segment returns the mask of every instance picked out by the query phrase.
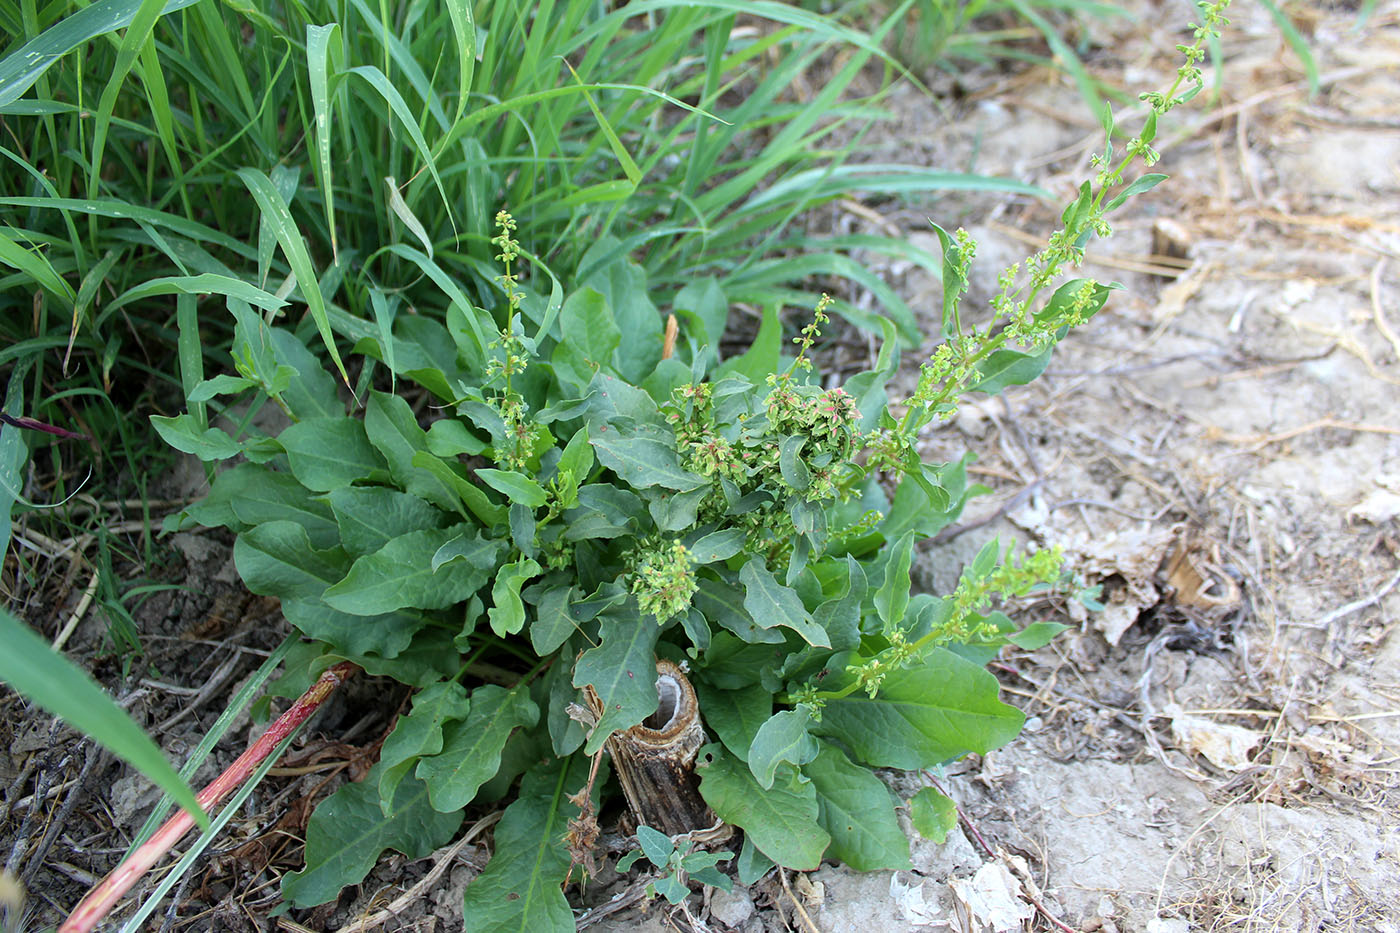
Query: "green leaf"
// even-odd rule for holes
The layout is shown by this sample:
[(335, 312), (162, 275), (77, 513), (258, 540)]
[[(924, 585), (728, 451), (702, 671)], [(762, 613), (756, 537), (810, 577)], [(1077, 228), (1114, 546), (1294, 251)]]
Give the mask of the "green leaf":
[(802, 769), (816, 787), (819, 808), (818, 821), (831, 836), (830, 856), (837, 858), (856, 871), (897, 870), (910, 868), (909, 843), (898, 822), (890, 792), (882, 780), (865, 767), (851, 762), (841, 751), (828, 743), (822, 741), (820, 752)]
[(693, 684), (698, 696), (702, 715), (706, 724), (725, 746), (726, 750), (747, 763), (750, 748), (759, 730), (772, 716), (773, 697), (771, 691), (759, 684), (733, 689), (718, 689), (696, 679)]
[(184, 414), (172, 417), (150, 415), (151, 424), (165, 442), (179, 451), (193, 455), (206, 462), (228, 459), (242, 452), (242, 446), (225, 432), (217, 428), (202, 426), (192, 415)]
[(456, 681), (440, 681), (421, 690), (413, 699), (412, 708), (408, 715), (401, 717), (381, 747), (379, 763), (380, 768), (378, 789), (382, 813), (389, 815), (396, 788), (420, 758), (439, 754), (443, 749), (443, 728), (445, 724), (465, 719), (472, 708), (465, 689)]
[(356, 481), (369, 478), (374, 472), (387, 470), (385, 461), (368, 440), (363, 423), (344, 417), (307, 419), (289, 426), (278, 437), (278, 441), (286, 452), (291, 472), (302, 485), (314, 491), (325, 492), (349, 486)]
[(572, 345), (589, 361), (606, 366), (611, 366), (614, 352), (620, 344), (622, 335), (617, 326), (606, 298), (593, 288), (586, 287), (577, 290), (564, 301), (560, 313), (559, 322), (562, 329), (563, 341)]
[(287, 620), (306, 636), (329, 644), (332, 650), (355, 656), (374, 654), (386, 659), (394, 659), (409, 646), (415, 634), (425, 626), (426, 621), (421, 614), (393, 612), (370, 616), (354, 615), (330, 608), (318, 599), (292, 599), (282, 601), (282, 611)]
[(541, 572), (542, 568), (535, 560), (526, 558), (503, 566), (498, 573), (492, 588), (493, 607), (487, 613), (493, 631), (499, 636), (513, 635), (520, 631), (525, 621), (525, 612), (520, 593), (523, 584)]
[(592, 686), (603, 706), (603, 712), (585, 747), (585, 752), (590, 755), (596, 752), (612, 732), (636, 725), (658, 708), (659, 699), (655, 684), (656, 672), (654, 649), (659, 633), (659, 626), (640, 618), (634, 602), (629, 602), (600, 616), (600, 644), (584, 653), (576, 664), (572, 681), (575, 687)]
[(747, 532), (741, 528), (727, 528), (704, 535), (689, 548), (691, 559), (697, 564), (706, 564), (726, 560), (742, 550), (747, 540)]
[(348, 553), (357, 557), (379, 550), (390, 540), (412, 532), (439, 528), (450, 517), (419, 497), (382, 487), (351, 487), (332, 490), (327, 497), (338, 527), (340, 539)]
[(151, 739), (88, 675), (62, 655), (52, 650), (44, 640), (4, 609), (0, 609), (0, 642), (6, 647), (0, 653), (0, 680), (51, 714), (58, 717), (136, 769), (168, 794), (196, 819), (202, 829), (208, 829), (209, 821), (188, 784), (183, 780)]
[(701, 776), (700, 793), (719, 818), (744, 830), (760, 851), (785, 867), (806, 871), (817, 869), (831, 838), (817, 821), (819, 809), (814, 785), (807, 783), (794, 787), (778, 785), (767, 791), (761, 787), (747, 766), (712, 745), (701, 750), (698, 771)]
[[(90, 42), (97, 37), (120, 30), (130, 25), (141, 5), (133, 0), (100, 0), (65, 17), (30, 40), (0, 61), (0, 109), (17, 101), (59, 59), (73, 49)], [(159, 13), (165, 15), (190, 6), (199, 0), (170, 0)]]
[(569, 610), (574, 593), (573, 586), (557, 586), (546, 591), (540, 600), (535, 620), (531, 624), (529, 633), (531, 644), (538, 656), (544, 657), (555, 652), (579, 627)]
[(658, 529), (664, 532), (679, 532), (690, 528), (695, 524), (700, 506), (712, 491), (712, 487), (706, 486), (683, 492), (656, 492), (648, 503), (648, 509)]
[(317, 329), (342, 380), (349, 386), (349, 380), (336, 346), (319, 280), (315, 273), (306, 243), (290, 214), (286, 202), (268, 177), (256, 168), (244, 167), (236, 173), (248, 188), (264, 217), (271, 227), (299, 286)]
[(558, 466), (559, 475), (571, 474), (576, 484), (583, 484), (592, 470), (594, 457), (586, 425), (574, 433), (562, 452)]
[(817, 607), (813, 614), (815, 622), (827, 632), (833, 648), (839, 651), (854, 649), (860, 642), (861, 609), (868, 588), (865, 573), (858, 560), (849, 554), (845, 561), (847, 572), (843, 590)]
[(1158, 173), (1150, 173), (1137, 178), (1107, 203), (1104, 208), (1105, 212), (1115, 210), (1131, 197), (1152, 189), (1162, 182), (1167, 180), (1169, 176)]
[(495, 832), (495, 853), (483, 871), (466, 887), (463, 903), (463, 933), (570, 933), (574, 928), (574, 917), (561, 888), (570, 866), (569, 850), (564, 840), (569, 820), (576, 817), (580, 810), (566, 799), (587, 781), (587, 759), (573, 757), (544, 762), (524, 774), (516, 801), (507, 808)]
[(754, 776), (765, 790), (773, 788), (776, 771), (780, 763), (787, 762), (799, 767), (812, 760), (818, 752), (818, 741), (809, 733), (810, 713), (806, 707), (778, 712), (759, 728), (748, 751), (747, 762)]
[(1025, 716), (999, 700), (997, 679), (983, 668), (940, 647), (929, 652), (920, 666), (888, 672), (874, 700), (861, 691), (827, 702), (815, 731), (842, 741), (857, 759), (873, 766), (914, 770), (934, 766), (972, 752), (982, 754), (1009, 742), (1019, 734)]
[(782, 328), (778, 305), (771, 303), (764, 306), (759, 330), (748, 350), (741, 356), (727, 360), (719, 366), (715, 373), (716, 380), (732, 375), (742, 375), (755, 385), (762, 385), (768, 375), (778, 371), (782, 347)]
[[(443, 565), (456, 561), (463, 561), (468, 565), (484, 569), (491, 569), (495, 567), (495, 560), (502, 546), (496, 539), (485, 539), (475, 532), (468, 533), (465, 531), (449, 539), (434, 552), (431, 562), (431, 569), (435, 574)], [(456, 526), (463, 529), (467, 526)]]
[(210, 379), (199, 381), (187, 394), (187, 402), (191, 404), (208, 401), (221, 395), (235, 395), (258, 384), (254, 380), (224, 374), (220, 374)]
[(376, 765), (363, 782), (344, 785), (315, 809), (307, 828), (305, 852), (306, 868), (283, 876), (282, 895), (298, 907), (310, 907), (334, 900), (344, 886), (362, 881), (385, 849), (393, 848), (414, 859), (423, 857), (450, 840), (462, 822), (463, 812), (442, 813), (432, 808), (425, 783), (408, 775), (400, 781), (386, 815), (379, 805), (378, 792), (381, 765)]
[(909, 801), (910, 820), (916, 830), (925, 838), (939, 844), (944, 844), (950, 831), (958, 825), (958, 815), (955, 803), (948, 797), (929, 785), (921, 789)]
[(709, 480), (682, 469), (675, 450), (658, 440), (647, 437), (622, 437), (613, 429), (600, 426), (598, 436), (589, 439), (599, 461), (634, 488), (644, 488), (659, 486), (678, 491), (686, 491), (709, 485)]
[(741, 850), (739, 857), (736, 862), (736, 873), (741, 884), (752, 886), (777, 865), (776, 863), (756, 847), (752, 837), (746, 835)]
[(449, 812), (465, 806), (474, 799), (481, 785), (495, 775), (500, 766), (502, 750), (512, 731), (519, 727), (530, 728), (538, 722), (539, 710), (523, 686), (510, 690), (493, 685), (475, 688), (471, 695), (469, 711), (465, 719), (446, 728), (441, 754), (421, 759), (414, 773), (428, 784), (431, 802), (438, 811)]
[(775, 628), (767, 629), (757, 626), (745, 608), (743, 597), (735, 587), (724, 581), (701, 577), (698, 589), (693, 598), (693, 605), (703, 613), (706, 619), (727, 629), (746, 642), (753, 644), (781, 644), (784, 640), (782, 633)]
[(810, 473), (806, 465), (800, 458), (800, 452), (807, 439), (803, 436), (793, 435), (784, 438), (780, 445), (779, 468), (784, 481), (795, 490), (801, 491), (810, 487)]
[(445, 418), (432, 423), (427, 430), (428, 451), (437, 457), (451, 459), (463, 454), (473, 456), (483, 453), (489, 445), (470, 433), (466, 425), (457, 420)]
[(1025, 650), (1034, 650), (1045, 646), (1056, 636), (1070, 627), (1062, 623), (1041, 621), (1033, 623), (1020, 632), (1006, 637), (1008, 641)]
[(978, 367), (979, 379), (968, 390), (994, 395), (1009, 386), (1024, 385), (1038, 377), (1047, 367), (1054, 348), (1053, 343), (1034, 353), (1002, 348), (994, 351)]
[[(0, 565), (5, 560), (12, 535), (13, 510), (16, 502), (21, 500), (21, 491), (24, 485), (23, 468), (28, 459), (29, 453), (22, 431), (12, 426), (0, 427)], [(19, 366), (10, 373), (4, 405), (5, 412), (22, 412), (24, 408), (24, 389), (28, 371), (26, 366)]]
[(495, 564), (495, 552), (479, 557), (476, 564), (464, 562), (433, 568), (433, 557), (443, 545), (461, 536), (479, 537), (476, 532), (468, 532), (465, 525), (412, 532), (390, 540), (379, 551), (357, 558), (344, 579), (326, 590), (323, 597), (330, 607), (355, 615), (374, 615), (408, 607), (431, 609), (446, 608), (467, 599), (489, 580)]
[(814, 620), (805, 608), (799, 595), (792, 589), (779, 583), (767, 569), (762, 557), (753, 556), (740, 571), (740, 579), (745, 587), (744, 606), (756, 625), (765, 629), (780, 625), (792, 628), (810, 644), (819, 647), (831, 647), (827, 633)]
[(914, 538), (913, 532), (908, 532), (890, 546), (885, 563), (885, 578), (874, 596), (874, 603), (879, 617), (888, 629), (898, 625), (904, 618), (909, 601), (911, 584), (910, 571)]
[(675, 845), (669, 836), (651, 827), (644, 825), (638, 825), (636, 834), (638, 842), (642, 852), (653, 865), (658, 868), (666, 868), (675, 849)]
[(282, 599), (313, 598), (321, 596), (328, 586), (343, 577), (348, 563), (348, 557), (340, 547), (323, 550), (314, 549), (303, 526), (293, 521), (272, 521), (260, 524), (237, 537), (234, 547), (235, 566), (248, 589), (256, 594), (275, 596)]
[(519, 472), (482, 468), (475, 471), (477, 476), (489, 486), (505, 495), (512, 502), (535, 508), (543, 507), (548, 500), (548, 494), (538, 483)]
[[(446, 464), (429, 454), (426, 432), (419, 426), (407, 401), (402, 398), (375, 391), (371, 392), (365, 408), (364, 422), (368, 440), (384, 457), (388, 464), (390, 475), (405, 491), (428, 501), (447, 511), (460, 511), (462, 502)], [(442, 468), (436, 471), (432, 469), (433, 463)]]
[[(305, 529), (313, 547), (322, 548), (334, 547), (339, 541), (339, 533), (330, 508), (318, 498), (313, 497), (292, 475), (257, 467), (242, 474), (230, 489), (228, 504), (237, 521), (245, 525), (255, 525), (275, 521), (294, 521)], [(241, 466), (228, 473), (240, 473)], [(215, 485), (223, 480), (222, 475)]]

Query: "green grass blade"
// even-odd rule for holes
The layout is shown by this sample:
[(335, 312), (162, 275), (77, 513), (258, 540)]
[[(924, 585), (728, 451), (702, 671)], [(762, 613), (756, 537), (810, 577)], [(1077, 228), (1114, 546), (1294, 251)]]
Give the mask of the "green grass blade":
[(1259, 0), (1273, 19), (1287, 42), (1302, 63), (1308, 82), (1310, 96), (1318, 94), (1320, 87), (1320, 78), (1318, 68), (1307, 41), (1284, 11), (1272, 0)]
[(325, 303), (307, 246), (290, 214), (286, 203), (269, 178), (257, 169), (246, 167), (238, 170), (237, 174), (251, 192), (263, 215), (270, 223), (285, 256), (297, 280), (316, 326), (343, 381), (349, 386), (349, 379), (335, 344)]
[(212, 273), (190, 276), (174, 276), (155, 278), (129, 289), (107, 303), (102, 313), (108, 314), (130, 303), (157, 295), (182, 294), (196, 295), (217, 294), (247, 302), (266, 311), (278, 311), (287, 303), (275, 295), (247, 282)]
[(12, 238), (13, 228), (3, 227), (0, 231), (0, 262), (19, 270), (45, 290), (61, 300), (71, 309), (76, 297), (71, 287), (57, 272), (43, 253), (28, 249)]
[(466, 108), (474, 74), (478, 41), (472, 3), (468, 0), (446, 0), (445, 4), (451, 21), (459, 59), (458, 92), (457, 106), (453, 120), (459, 119)]
[(162, 0), (142, 0), (130, 22), (119, 46), (116, 61), (101, 95), (96, 113), (91, 148), (88, 179), (88, 197), (96, 197), (101, 177), (106, 140), (118, 95), (141, 50), (147, 43), (158, 19), (164, 14)]
[(7, 650), (0, 652), (0, 679), (48, 712), (58, 717), (135, 768), (168, 793), (207, 831), (210, 824), (193, 791), (166, 759), (161, 751), (139, 726), (82, 670), (55, 651), (27, 626), (5, 610), (0, 610), (0, 635)]
[(332, 186), (329, 73), (337, 70), (342, 48), (336, 41), (339, 31), (338, 23), (324, 26), (308, 25), (306, 31), (307, 60), (314, 117), (314, 137), (317, 171), (327, 226), (331, 239), (332, 255), (338, 255), (338, 245), (334, 214), (334, 194)]
[[(52, 26), (0, 61), (0, 107), (7, 106), (20, 98), (60, 58), (75, 48), (105, 34), (129, 26), (142, 4), (133, 0), (98, 0)], [(159, 13), (163, 15), (192, 5), (199, 0), (170, 0)]]
[(172, 231), (197, 242), (205, 242), (225, 248), (247, 259), (256, 259), (256, 250), (234, 238), (193, 220), (115, 199), (32, 198), (28, 197), (0, 197), (0, 206), (32, 207), (61, 210), (116, 219), (127, 219)]
[[(19, 428), (4, 425), (0, 430), (0, 562), (5, 561), (12, 532), (12, 514), (14, 506), (20, 499), (20, 491), (23, 485), (22, 471), (28, 458), (28, 450)], [(26, 364), (17, 367), (10, 377), (4, 405), (6, 413), (21, 414), (24, 406), (24, 383), (30, 367)]]

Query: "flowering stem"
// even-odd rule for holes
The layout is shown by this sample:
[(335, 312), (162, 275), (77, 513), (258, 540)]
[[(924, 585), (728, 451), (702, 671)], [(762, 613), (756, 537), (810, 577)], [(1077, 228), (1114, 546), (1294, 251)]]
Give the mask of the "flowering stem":
[[(237, 788), (279, 744), (308, 719), (343, 681), (359, 669), (351, 662), (342, 662), (329, 669), (227, 769), (196, 796), (206, 813)], [(165, 855), (194, 824), (193, 818), (183, 810), (172, 817), (153, 835), (87, 894), (59, 929), (59, 933), (89, 933), (116, 905), (127, 891), (158, 861)]]

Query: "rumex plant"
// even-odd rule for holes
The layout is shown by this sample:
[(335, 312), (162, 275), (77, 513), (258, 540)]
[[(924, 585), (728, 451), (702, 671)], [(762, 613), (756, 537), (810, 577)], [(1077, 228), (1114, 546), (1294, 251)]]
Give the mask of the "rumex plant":
[[(1111, 286), (1063, 276), (1094, 234), (1107, 235), (1106, 213), (1163, 179), (1157, 174), (1122, 183), (1128, 165), (1151, 160), (1156, 118), (1199, 88), (1198, 49), (1221, 22), (1222, 3), (1207, 9), (1185, 68), (1111, 169), (1113, 125), (1098, 177), (1083, 187), (1045, 251), (1005, 275), (988, 324), (967, 328), (958, 308), (975, 245), (963, 234), (944, 235), (942, 340), (909, 398), (888, 397), (901, 352), (895, 323), (873, 319), (884, 339), (875, 366), (830, 389), (815, 379), (814, 362), (833, 303), (824, 296), (786, 354), (774, 303), (748, 352), (722, 360), (716, 348), (733, 300), (732, 283), (697, 275), (670, 297), (674, 341), (649, 296), (652, 274), (623, 242), (603, 237), (582, 255), (576, 274), (554, 274), (541, 250), (525, 252), (510, 212), (496, 213), (491, 270), (479, 261), (469, 294), (431, 262), (416, 265), (449, 300), (439, 312), (413, 313), (371, 288), (372, 322), (315, 299), (315, 278), (293, 271), (312, 314), (296, 329), (281, 324), (259, 289), (222, 293), (235, 324), (226, 372), (204, 380), (198, 353), (183, 373), (190, 413), (152, 420), (166, 440), (220, 468), (207, 497), (170, 520), (168, 530), (215, 525), (235, 532), (234, 560), (250, 591), (280, 598), (285, 616), (306, 639), (287, 658), (292, 693), (344, 662), (416, 689), (366, 780), (343, 786), (318, 807), (307, 830), (305, 869), (285, 876), (282, 892), (294, 906), (321, 905), (364, 877), (386, 847), (422, 856), (455, 835), (469, 810), (511, 798), (494, 833), (494, 857), (464, 895), (466, 929), (569, 929), (573, 920), (562, 889), (577, 854), (563, 843), (609, 785), (596, 757), (610, 734), (641, 723), (657, 709), (656, 658), (686, 666), (713, 742), (701, 752), (700, 792), (717, 816), (745, 833), (737, 861), (740, 878), (753, 879), (774, 864), (812, 870), (827, 856), (865, 870), (909, 865), (894, 798), (872, 768), (926, 768), (1010, 742), (1023, 723), (983, 666), (1004, 644), (1040, 645), (1060, 628), (1046, 621), (1019, 631), (997, 604), (1047, 587), (1075, 592), (1053, 548), (1022, 555), (989, 542), (946, 597), (914, 592), (910, 575), (918, 544), (956, 520), (970, 494), (963, 461), (927, 464), (918, 453), (918, 433), (970, 391), (989, 393), (1036, 378), (1057, 341), (1104, 306)], [(257, 255), (269, 261), (275, 241), (296, 267), (296, 228), (278, 221), (296, 185), (247, 170), (239, 174), (262, 208)], [(938, 826), (939, 802), (921, 794), (911, 806), (919, 827)], [(588, 728), (570, 713), (589, 690), (601, 712)], [(331, 343), (323, 323), (354, 345), (324, 361), (317, 354)], [(283, 416), (265, 432), (253, 414), (269, 403)], [(184, 323), (194, 322), (192, 295), (179, 301)], [(681, 855), (680, 868), (714, 869)]]

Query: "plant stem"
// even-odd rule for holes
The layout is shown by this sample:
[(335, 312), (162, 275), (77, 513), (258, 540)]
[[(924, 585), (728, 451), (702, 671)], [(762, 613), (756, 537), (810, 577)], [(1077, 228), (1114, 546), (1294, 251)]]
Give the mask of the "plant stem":
[[(194, 824), (193, 818), (183, 810), (170, 818), (163, 826), (86, 895), (59, 929), (59, 933), (89, 933), (113, 909), (123, 896)], [(359, 670), (353, 663), (343, 662), (329, 669), (227, 769), (197, 795), (198, 802), (208, 812), (243, 782), (277, 745), (308, 719), (343, 681)]]

